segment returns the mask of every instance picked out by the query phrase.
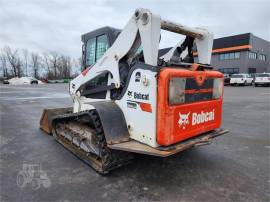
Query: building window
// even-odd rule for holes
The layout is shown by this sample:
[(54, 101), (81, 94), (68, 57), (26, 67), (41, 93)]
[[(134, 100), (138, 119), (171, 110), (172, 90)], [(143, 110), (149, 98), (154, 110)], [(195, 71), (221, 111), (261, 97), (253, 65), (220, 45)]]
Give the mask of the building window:
[(229, 59), (234, 59), (234, 53), (229, 53)]
[(219, 60), (223, 60), (234, 59), (239, 59), (240, 57), (240, 52), (233, 52), (231, 53), (225, 53), (219, 54)]
[(239, 68), (233, 68), (233, 72), (235, 73), (239, 73)]
[(249, 59), (257, 59), (257, 53), (253, 52), (249, 52)]
[(240, 57), (240, 52), (235, 52), (235, 59), (239, 59)]
[(222, 68), (217, 70), (223, 73), (231, 75), (231, 74), (235, 74), (239, 73), (239, 68)]
[(259, 55), (259, 60), (266, 61), (266, 55), (262, 54)]
[(224, 54), (220, 54), (219, 56), (219, 60), (224, 60), (224, 56), (226, 56)]
[(249, 74), (254, 73), (252, 74), (256, 73), (256, 68), (248, 68), (248, 72)]

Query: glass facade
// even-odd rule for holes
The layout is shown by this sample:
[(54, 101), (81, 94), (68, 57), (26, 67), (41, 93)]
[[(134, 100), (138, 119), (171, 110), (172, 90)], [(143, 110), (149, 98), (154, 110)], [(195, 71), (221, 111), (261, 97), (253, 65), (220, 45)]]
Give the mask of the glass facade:
[(225, 53), (219, 54), (219, 60), (228, 60), (231, 59), (229, 60), (234, 59), (239, 59), (240, 57), (240, 52), (232, 52), (230, 53)]
[(239, 73), (239, 68), (221, 68), (217, 70), (219, 71), (226, 74), (231, 74), (229, 75)]

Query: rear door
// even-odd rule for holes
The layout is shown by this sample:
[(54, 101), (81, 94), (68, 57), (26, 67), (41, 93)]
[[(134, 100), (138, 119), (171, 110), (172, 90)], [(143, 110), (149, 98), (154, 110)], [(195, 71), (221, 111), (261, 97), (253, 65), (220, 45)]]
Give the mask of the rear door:
[(157, 118), (157, 142), (161, 145), (170, 145), (215, 129), (220, 127), (221, 122), (222, 106), (223, 80), (223, 74), (216, 71), (191, 71), (183, 69), (174, 69), (166, 68), (160, 72), (158, 80), (158, 105), (157, 109), (158, 113)]

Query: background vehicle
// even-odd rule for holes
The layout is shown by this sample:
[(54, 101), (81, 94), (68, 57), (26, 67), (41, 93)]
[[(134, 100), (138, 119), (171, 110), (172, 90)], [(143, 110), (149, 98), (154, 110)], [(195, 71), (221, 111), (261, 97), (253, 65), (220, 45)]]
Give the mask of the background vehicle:
[(17, 78), (19, 77), (15, 77), (13, 78), (12, 78), (8, 80), (9, 84), (13, 85), (17, 85), (32, 84), (39, 84), (41, 82), (42, 84), (42, 82), (32, 77), (23, 77)]
[(244, 85), (244, 86), (248, 85), (252, 85), (253, 79), (249, 74), (234, 74), (231, 76), (230, 83), (232, 85)]
[(224, 85), (230, 85), (230, 80), (231, 78), (229, 74), (224, 74)]
[(259, 73), (255, 75), (255, 77), (254, 86), (256, 87), (260, 85), (265, 86), (270, 86), (270, 73)]
[(38, 80), (34, 78), (29, 78), (30, 80), (30, 84), (38, 84)]
[(8, 79), (4, 79), (3, 82), (3, 84), (9, 84), (9, 83)]
[(64, 79), (55, 79), (53, 80), (48, 80), (48, 83), (64, 83)]
[[(223, 74), (213, 69), (210, 65), (213, 40), (213, 34), (202, 28), (190, 28), (173, 22), (161, 20), (160, 16), (152, 13), (145, 9), (137, 9), (121, 32), (117, 29), (106, 27), (88, 33), (82, 36), (83, 46), (83, 58), (85, 69), (82, 73), (70, 82), (69, 91), (74, 103), (73, 108), (57, 109), (44, 109), (39, 126), (45, 131), (52, 134), (58, 142), (94, 168), (98, 173), (105, 174), (111, 170), (130, 162), (133, 157), (132, 153), (138, 153), (163, 157), (171, 155), (196, 145), (208, 144), (214, 138), (224, 134), (229, 131), (220, 129), (222, 113), (223, 89)], [(180, 42), (162, 57), (158, 57), (161, 29), (185, 35), (185, 40)], [(194, 63), (193, 52), (194, 41), (197, 48), (199, 64)]]

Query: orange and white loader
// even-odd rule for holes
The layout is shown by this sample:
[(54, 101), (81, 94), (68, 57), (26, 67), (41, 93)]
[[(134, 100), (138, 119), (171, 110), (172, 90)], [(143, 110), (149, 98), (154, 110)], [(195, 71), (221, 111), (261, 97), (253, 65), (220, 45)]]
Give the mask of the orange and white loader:
[[(166, 157), (194, 146), (209, 144), (213, 138), (224, 134), (229, 131), (220, 129), (222, 114), (223, 90), (223, 74), (214, 70), (210, 65), (211, 54), (213, 42), (213, 34), (204, 28), (192, 28), (172, 22), (163, 20), (159, 16), (145, 9), (137, 9), (122, 31), (108, 26), (82, 35), (82, 53), (85, 70), (69, 83), (69, 91), (74, 104), (72, 108), (50, 109), (45, 109), (41, 118), (40, 125), (41, 129), (53, 135), (57, 141), (100, 173), (105, 174), (111, 170), (128, 163), (132, 160), (134, 153)], [(179, 43), (163, 56), (159, 56), (159, 44), (162, 29), (187, 36), (185, 40)], [(198, 56), (198, 62), (194, 64), (193, 51), (195, 45)]]

